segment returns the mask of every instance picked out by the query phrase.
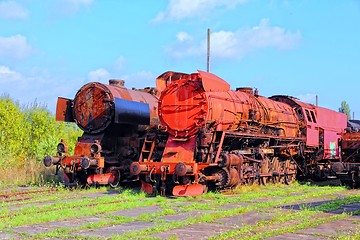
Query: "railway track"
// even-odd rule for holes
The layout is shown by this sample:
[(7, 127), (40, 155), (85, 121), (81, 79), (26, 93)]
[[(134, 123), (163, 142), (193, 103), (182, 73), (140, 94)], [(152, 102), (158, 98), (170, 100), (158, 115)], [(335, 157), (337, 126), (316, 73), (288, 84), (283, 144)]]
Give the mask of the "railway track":
[[(67, 193), (60, 199), (65, 200), (71, 200), (63, 202), (59, 207), (59, 201), (44, 200), (36, 203), (42, 206), (38, 208), (30, 208), (25, 211), (21, 210), (13, 210), (10, 212), (0, 213), (0, 219), (4, 219), (17, 217), (22, 215), (26, 215), (56, 212), (61, 208), (61, 211), (68, 210), (74, 210), (74, 211), (86, 208), (90, 208), (98, 205), (105, 204), (101, 198), (94, 197), (93, 201), (89, 202), (87, 198), (92, 198), (86, 193), (75, 193), (75, 196), (69, 197)], [(13, 202), (23, 200), (33, 199), (36, 197), (30, 195), (34, 194), (43, 193), (47, 193), (54, 194), (52, 193), (58, 190), (56, 189), (52, 190), (40, 190), (26, 191), (16, 192), (9, 194), (3, 194), (0, 196), (4, 195), (3, 202)], [(118, 200), (106, 201), (106, 205), (110, 205), (128, 202), (132, 199), (116, 199)], [(16, 196), (26, 196), (28, 197), (16, 198)], [(25, 203), (23, 202), (19, 202), (19, 207)], [(46, 207), (47, 203), (48, 204), (54, 205)], [(26, 202), (26, 204), (34, 204), (32, 203)]]
[(15, 202), (20, 201), (29, 200), (33, 198), (37, 197), (37, 194), (44, 193), (48, 193), (57, 191), (57, 188), (49, 188), (51, 189), (32, 190), (22, 190), (13, 192), (1, 193), (0, 196), (0, 202), (6, 203), (11, 202)]

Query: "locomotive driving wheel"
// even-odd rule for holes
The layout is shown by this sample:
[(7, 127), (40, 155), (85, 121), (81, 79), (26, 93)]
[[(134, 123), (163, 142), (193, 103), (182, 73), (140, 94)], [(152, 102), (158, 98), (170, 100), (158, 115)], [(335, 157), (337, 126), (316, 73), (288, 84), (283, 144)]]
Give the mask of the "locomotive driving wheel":
[(279, 161), (277, 157), (274, 157), (272, 163), (272, 171), (273, 171), (271, 179), (274, 184), (280, 183), (280, 172)]
[(285, 184), (289, 185), (295, 181), (295, 175), (293, 174), (286, 174), (285, 172), (284, 178)]
[(255, 175), (252, 167), (251, 169), (250, 167), (251, 171), (246, 171), (248, 172), (244, 173), (244, 176), (247, 176), (243, 179), (245, 180), (245, 184), (249, 186), (253, 185), (256, 180)]
[(209, 189), (208, 182), (206, 179), (206, 176), (205, 175), (201, 175), (200, 177), (199, 175), (199, 183), (202, 184), (203, 188), (203, 193), (207, 193)]
[(252, 176), (248, 176), (250, 177), (246, 178), (246, 185), (249, 185), (250, 186), (254, 184), (255, 180), (256, 179)]
[[(268, 175), (269, 171), (269, 162), (268, 158), (265, 158), (261, 167), (261, 175)], [(260, 180), (260, 184), (265, 185), (267, 185), (269, 176), (261, 176), (259, 180)]]
[(114, 179), (113, 182), (109, 183), (109, 184), (112, 188), (116, 188), (119, 185), (120, 181), (120, 171), (114, 167), (111, 167), (107, 169), (107, 173), (112, 173), (114, 175)]
[(217, 182), (215, 183), (215, 187), (218, 189), (222, 189), (229, 185), (230, 180), (229, 177), (229, 173), (226, 169), (222, 168), (223, 169), (217, 169), (215, 172), (215, 173), (218, 178)]
[(290, 171), (294, 170), (294, 167), (290, 160), (288, 160), (285, 162), (285, 166), (284, 179), (285, 184), (289, 185), (294, 182), (296, 177), (296, 172), (295, 174), (291, 173), (287, 173)]

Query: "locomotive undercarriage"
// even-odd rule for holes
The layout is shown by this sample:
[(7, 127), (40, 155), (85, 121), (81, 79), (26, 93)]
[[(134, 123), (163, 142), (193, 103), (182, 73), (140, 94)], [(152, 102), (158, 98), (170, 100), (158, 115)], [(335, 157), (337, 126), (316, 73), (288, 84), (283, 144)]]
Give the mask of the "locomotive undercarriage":
[[(69, 157), (67, 145), (63, 139), (58, 145), (58, 150), (57, 155), (53, 157), (48, 155), (44, 159), (45, 166), (49, 167), (52, 165), (56, 165), (56, 176), (60, 171), (62, 175), (62, 181), (66, 187), (74, 188), (92, 186), (109, 185), (114, 188), (120, 184), (139, 180), (138, 177), (130, 175), (129, 168), (132, 162), (136, 160), (139, 154), (140, 138), (134, 131), (133, 127), (112, 128), (110, 125), (107, 138), (103, 138), (103, 134), (95, 135), (88, 135), (84, 134), (79, 140), (76, 145), (74, 155)], [(117, 135), (122, 136), (117, 138)], [(112, 138), (112, 141), (107, 140)]]
[(269, 136), (259, 137), (255, 137), (250, 134), (235, 134), (231, 131), (216, 131), (212, 136), (206, 135), (198, 136), (195, 148), (194, 161), (185, 163), (180, 161), (172, 162), (145, 160), (133, 163), (130, 168), (130, 172), (135, 175), (140, 174), (140, 178), (143, 182), (142, 189), (148, 193), (172, 194), (178, 196), (192, 196), (201, 194), (209, 189), (214, 190), (230, 189), (238, 185), (244, 185), (276, 183), (290, 184), (295, 180), (297, 171), (297, 166), (293, 157), (298, 154), (298, 146), (300, 141), (294, 141), (294, 139), (286, 139), (278, 137), (269, 138)]
[[(216, 164), (216, 166), (204, 169), (203, 173), (207, 176), (212, 176), (213, 180), (208, 183), (210, 188), (221, 189), (231, 188), (237, 185), (248, 184), (250, 185), (255, 183), (265, 185), (270, 182), (275, 183), (284, 183), (289, 184), (295, 180), (297, 168), (293, 156), (297, 154), (297, 147), (298, 143), (292, 139), (287, 140), (282, 138), (270, 138), (267, 136), (260, 137), (259, 134), (255, 137), (250, 134), (237, 133), (229, 132), (215, 132), (212, 137), (213, 141), (209, 144), (210, 146), (203, 145), (199, 147), (200, 153), (197, 159), (199, 161), (206, 159), (211, 164)], [(220, 141), (216, 140), (220, 137)]]
[(310, 147), (306, 148), (302, 146), (301, 147), (303, 153), (296, 158), (296, 160), (298, 167), (298, 173), (297, 178), (300, 180), (308, 180), (310, 179), (316, 181), (324, 181), (337, 178), (336, 173), (333, 168), (340, 160), (336, 158), (333, 159), (329, 158), (323, 159), (324, 153), (323, 148), (312, 148)]
[(360, 187), (360, 149), (356, 149), (354, 150), (350, 150), (344, 151), (344, 155), (345, 157), (342, 161), (332, 165), (332, 169), (335, 173), (336, 171), (336, 176), (339, 178), (343, 185), (346, 185), (351, 187), (354, 188)]
[[(58, 162), (52, 164), (56, 165), (56, 170), (55, 174), (58, 175), (60, 171), (62, 176), (62, 181), (65, 187), (74, 188), (80, 187), (84, 188), (92, 185), (96, 186), (105, 185), (109, 185), (114, 188), (117, 187), (124, 178), (120, 172), (126, 171), (126, 168), (123, 164), (119, 167), (112, 164), (110, 165), (105, 162), (104, 167), (99, 167), (98, 161), (100, 161), (104, 163), (104, 159), (102, 158), (95, 159), (95, 158), (80, 156), (79, 157), (75, 156), (68, 157), (62, 156), (64, 157), (59, 158)], [(85, 166), (88, 162), (92, 165)], [(56, 157), (52, 158), (56, 160)], [(130, 164), (129, 162), (127, 169)]]

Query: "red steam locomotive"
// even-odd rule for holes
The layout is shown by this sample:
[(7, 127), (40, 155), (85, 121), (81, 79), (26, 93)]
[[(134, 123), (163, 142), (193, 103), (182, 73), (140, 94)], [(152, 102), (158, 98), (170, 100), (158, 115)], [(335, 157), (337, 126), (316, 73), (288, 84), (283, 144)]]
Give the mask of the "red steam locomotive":
[(74, 151), (74, 155), (69, 155), (66, 142), (62, 140), (57, 146), (57, 156), (45, 156), (44, 163), (45, 167), (56, 166), (56, 173), (58, 173), (59, 169), (63, 169), (63, 177), (65, 184), (70, 186), (79, 184), (83, 186), (87, 184), (105, 185), (109, 184), (115, 188), (120, 182), (133, 179), (128, 173), (129, 165), (138, 158), (140, 143), (146, 132), (151, 128), (159, 126), (159, 121), (157, 111), (157, 91), (153, 88), (148, 88), (137, 90), (131, 90), (124, 87), (124, 81), (120, 80), (110, 80), (109, 85), (96, 82), (89, 83), (80, 88), (76, 94), (74, 100), (67, 99), (59, 97), (56, 110), (56, 121), (75, 122), (83, 131), (83, 135), (79, 138)]
[[(158, 77), (156, 85), (165, 87), (160, 96), (158, 108), (158, 113), (162, 126), (169, 135), (168, 139), (164, 137), (164, 133), (160, 131), (147, 134), (141, 151), (139, 160), (132, 163), (129, 170), (133, 176), (139, 176), (142, 181), (142, 189), (148, 193), (158, 192), (162, 194), (171, 193), (176, 196), (193, 196), (201, 194), (209, 188), (222, 189), (242, 184), (251, 184), (255, 182), (265, 184), (270, 181), (289, 184), (295, 179), (296, 175), (304, 177), (324, 178), (333, 173), (332, 166), (341, 160), (341, 151), (339, 147), (339, 141), (347, 126), (347, 118), (345, 114), (301, 102), (295, 98), (287, 96), (275, 96), (268, 98), (259, 95), (257, 90), (249, 88), (239, 88), (231, 91), (229, 84), (222, 79), (208, 72), (199, 71), (191, 74), (167, 72)], [(163, 152), (162, 157), (158, 157), (157, 151)]]

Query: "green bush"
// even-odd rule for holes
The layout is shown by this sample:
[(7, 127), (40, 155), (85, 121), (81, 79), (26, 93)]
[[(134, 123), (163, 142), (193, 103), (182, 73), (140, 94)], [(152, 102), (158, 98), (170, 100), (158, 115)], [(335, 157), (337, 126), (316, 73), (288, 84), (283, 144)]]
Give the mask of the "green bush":
[(38, 183), (39, 179), (43, 179), (44, 170), (42, 164), (42, 160), (45, 155), (55, 155), (57, 145), (62, 138), (69, 144), (69, 152), (72, 153), (77, 139), (82, 133), (77, 126), (73, 123), (56, 122), (55, 117), (44, 105), (40, 105), (35, 101), (34, 103), (24, 107), (21, 107), (8, 96), (2, 95), (0, 99), (0, 182), (9, 184), (14, 183)]
[(15, 155), (18, 158), (22, 158), (26, 156), (25, 150), (23, 146), (27, 144), (27, 136), (29, 124), (24, 120), (24, 113), (19, 109), (19, 104), (12, 101), (9, 96), (2, 96), (0, 99), (0, 162), (1, 166), (8, 167), (13, 164), (16, 159), (14, 159)]

